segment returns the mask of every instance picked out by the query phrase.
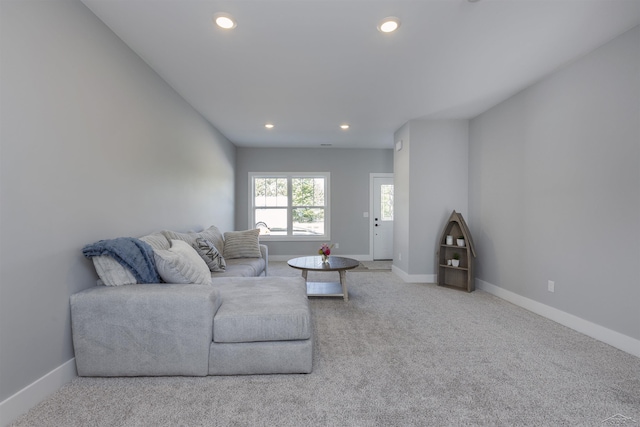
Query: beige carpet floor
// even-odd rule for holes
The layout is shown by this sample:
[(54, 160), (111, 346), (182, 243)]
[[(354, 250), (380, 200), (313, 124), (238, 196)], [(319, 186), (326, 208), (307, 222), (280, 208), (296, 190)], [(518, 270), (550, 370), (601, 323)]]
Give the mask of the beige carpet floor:
[[(640, 425), (640, 359), (578, 333), (483, 292), (466, 293), (429, 284), (406, 284), (390, 272), (348, 272), (350, 301), (334, 298), (311, 298), (315, 334), (314, 369), (312, 374), (220, 377), (100, 378), (77, 378), (17, 420), (13, 426), (430, 426), (571, 426)], [(270, 275), (300, 275), (284, 263), (271, 263)]]
[(360, 263), (367, 269), (373, 271), (378, 271), (391, 270), (392, 266), (392, 261), (364, 261)]

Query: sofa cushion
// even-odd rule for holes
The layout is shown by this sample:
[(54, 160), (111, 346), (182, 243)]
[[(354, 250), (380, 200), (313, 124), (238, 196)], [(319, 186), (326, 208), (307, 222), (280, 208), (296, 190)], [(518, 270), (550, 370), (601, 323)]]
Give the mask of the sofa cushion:
[(209, 375), (244, 375), (267, 374), (310, 373), (313, 368), (313, 337), (306, 340), (272, 341), (266, 342), (231, 343), (221, 343), (211, 342), (209, 354)]
[(205, 262), (209, 268), (209, 270), (213, 272), (222, 271), (226, 270), (226, 263), (224, 258), (213, 244), (213, 243), (207, 240), (199, 237), (193, 245), (194, 248)]
[(208, 240), (222, 253), (224, 252), (224, 239), (222, 234), (216, 226), (212, 226), (207, 229), (200, 232), (181, 233), (165, 230), (161, 232), (169, 241), (173, 239), (185, 241), (190, 245), (193, 245), (198, 238), (202, 238)]
[(78, 374), (84, 376), (208, 375), (208, 354), (212, 339), (211, 323), (215, 312), (221, 304), (220, 293), (209, 286), (168, 284), (140, 284), (115, 288), (92, 287), (72, 295), (70, 299), (73, 343)]
[(266, 341), (302, 340), (309, 339), (312, 333), (311, 316), (307, 298), (305, 281), (300, 277), (272, 277), (236, 278), (221, 280), (211, 280), (212, 286), (219, 290), (223, 301), (214, 318), (213, 327), (213, 341), (217, 343), (232, 343)]
[(154, 251), (154, 255), (157, 269), (159, 274), (165, 282), (170, 283), (184, 284), (188, 283), (199, 284), (209, 284), (211, 280), (210, 272), (208, 267), (204, 261), (193, 248), (187, 243), (181, 240), (171, 240), (171, 248), (167, 250), (158, 250)]
[(225, 244), (224, 251), (224, 257), (229, 259), (242, 258), (257, 258), (261, 257), (259, 238), (260, 229), (254, 229), (250, 230), (228, 232), (224, 233)]
[(266, 263), (264, 258), (239, 258), (237, 259), (232, 259), (226, 260), (226, 268), (224, 271), (212, 272), (211, 274), (212, 278), (235, 277), (249, 277), (260, 276), (265, 269), (265, 265)]

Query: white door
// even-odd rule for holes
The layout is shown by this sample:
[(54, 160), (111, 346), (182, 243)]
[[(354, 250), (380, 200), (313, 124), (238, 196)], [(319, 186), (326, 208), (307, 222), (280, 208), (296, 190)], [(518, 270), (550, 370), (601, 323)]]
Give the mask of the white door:
[(393, 178), (389, 177), (373, 177), (373, 256), (374, 260), (388, 260), (393, 258), (393, 201), (394, 189)]

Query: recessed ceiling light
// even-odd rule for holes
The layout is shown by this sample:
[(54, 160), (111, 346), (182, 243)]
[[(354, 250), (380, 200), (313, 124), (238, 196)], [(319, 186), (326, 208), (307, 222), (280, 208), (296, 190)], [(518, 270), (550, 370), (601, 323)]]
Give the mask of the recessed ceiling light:
[(377, 28), (381, 32), (386, 33), (390, 33), (398, 29), (400, 25), (400, 21), (399, 18), (395, 17), (388, 17), (381, 20)]
[(341, 124), (340, 127), (343, 130), (348, 130), (350, 126), (349, 124)]
[(236, 28), (237, 24), (234, 18), (230, 14), (222, 12), (220, 12), (213, 15), (213, 20), (217, 26), (223, 29), (231, 29)]
[(265, 128), (270, 129), (274, 128), (274, 125), (271, 123), (266, 123), (264, 126)]

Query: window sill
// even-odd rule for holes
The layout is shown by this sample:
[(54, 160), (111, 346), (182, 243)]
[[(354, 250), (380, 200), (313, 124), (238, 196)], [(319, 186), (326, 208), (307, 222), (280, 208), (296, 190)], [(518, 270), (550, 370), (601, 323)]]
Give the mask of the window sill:
[(261, 242), (280, 241), (298, 242), (311, 241), (323, 241), (325, 242), (330, 240), (330, 237), (325, 235), (326, 236), (280, 236), (260, 235), (259, 238)]

